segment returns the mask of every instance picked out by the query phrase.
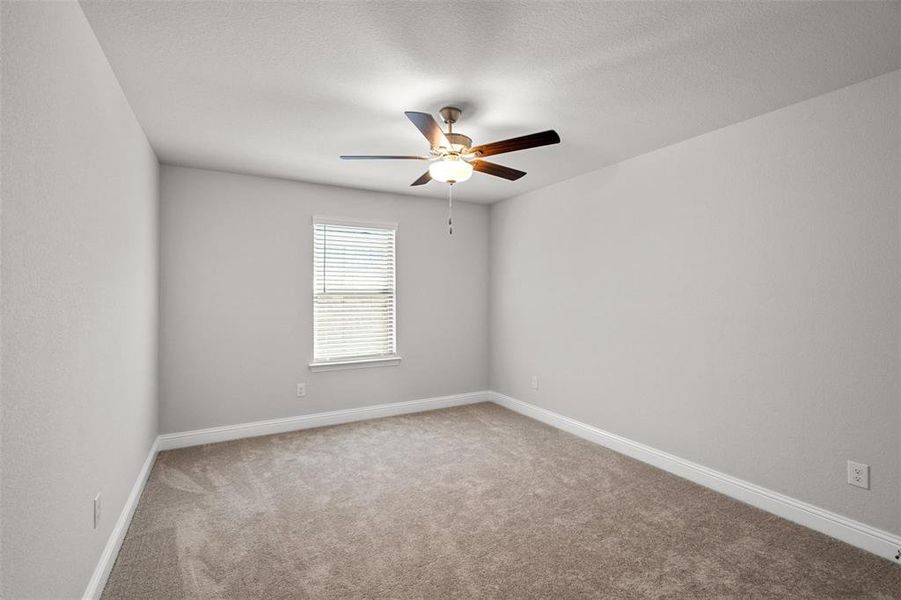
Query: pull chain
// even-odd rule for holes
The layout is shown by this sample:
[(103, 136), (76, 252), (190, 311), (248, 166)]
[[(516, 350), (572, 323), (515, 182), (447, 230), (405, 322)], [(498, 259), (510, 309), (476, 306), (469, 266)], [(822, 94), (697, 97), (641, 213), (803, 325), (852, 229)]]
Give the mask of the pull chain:
[(453, 196), (452, 192), (453, 186), (453, 182), (449, 182), (448, 197), (449, 202), (448, 209), (448, 217), (449, 235), (453, 235), (452, 208), (453, 210)]

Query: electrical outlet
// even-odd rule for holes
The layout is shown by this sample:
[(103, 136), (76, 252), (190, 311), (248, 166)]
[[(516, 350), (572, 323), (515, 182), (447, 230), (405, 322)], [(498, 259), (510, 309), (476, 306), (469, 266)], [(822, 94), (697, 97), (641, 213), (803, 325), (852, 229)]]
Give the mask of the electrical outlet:
[(869, 489), (869, 465), (852, 461), (848, 461), (847, 466), (847, 480), (850, 485), (865, 489)]
[(306, 388), (305, 383), (298, 383), (297, 385), (296, 394), (298, 398), (301, 398), (306, 396)]
[(537, 390), (539, 389), (539, 379), (537, 375), (532, 375), (530, 385), (532, 389)]
[(95, 529), (99, 527), (101, 517), (102, 509), (102, 496), (99, 492), (93, 499), (93, 528)]

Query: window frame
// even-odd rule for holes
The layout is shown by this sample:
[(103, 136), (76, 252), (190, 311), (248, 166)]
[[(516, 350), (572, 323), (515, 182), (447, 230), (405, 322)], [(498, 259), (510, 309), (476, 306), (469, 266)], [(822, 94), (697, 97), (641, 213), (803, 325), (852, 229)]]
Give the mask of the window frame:
[[(309, 369), (314, 372), (321, 371), (365, 368), (385, 366), (398, 366), (403, 358), (398, 352), (397, 330), (398, 326), (397, 275), (397, 236), (398, 224), (393, 222), (370, 220), (351, 219), (339, 217), (313, 216), (311, 220), (311, 271), (312, 293), (310, 297), (312, 313), (311, 355), (314, 357), (308, 365)], [(392, 345), (395, 353), (389, 355), (350, 357), (345, 357), (334, 359), (316, 359), (315, 351), (316, 319), (315, 314), (316, 287), (315, 289), (316, 267), (315, 229), (317, 225), (332, 225), (373, 229), (393, 230), (394, 234), (393, 254), (392, 259), (393, 266), (392, 283)]]

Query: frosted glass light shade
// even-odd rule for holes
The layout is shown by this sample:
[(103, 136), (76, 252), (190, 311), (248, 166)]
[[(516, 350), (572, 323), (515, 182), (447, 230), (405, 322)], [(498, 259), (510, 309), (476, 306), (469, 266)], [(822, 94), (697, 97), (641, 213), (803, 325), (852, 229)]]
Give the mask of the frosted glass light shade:
[(471, 176), (473, 171), (472, 165), (462, 159), (456, 158), (447, 158), (434, 162), (429, 167), (429, 173), (432, 179), (442, 182), (452, 182), (457, 183), (468, 180)]

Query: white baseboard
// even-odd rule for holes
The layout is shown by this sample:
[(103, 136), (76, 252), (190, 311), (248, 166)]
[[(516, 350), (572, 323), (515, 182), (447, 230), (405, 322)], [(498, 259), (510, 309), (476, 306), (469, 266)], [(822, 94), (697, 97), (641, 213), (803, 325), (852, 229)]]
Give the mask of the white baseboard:
[(490, 392), (484, 391), (474, 392), (416, 400), (326, 412), (224, 426), (160, 435), (160, 450), (166, 450), (259, 436), (384, 417), (431, 410), (488, 401)]
[(158, 450), (159, 438), (156, 438), (151, 447), (123, 508), (109, 537), (83, 596), (83, 600), (99, 600), (126, 534), (157, 455)]
[(496, 392), (490, 392), (490, 398), (494, 403), (519, 413), (659, 468), (761, 509), (898, 563), (901, 550), (901, 536), (886, 532), (810, 504), (717, 471), (545, 409)]

